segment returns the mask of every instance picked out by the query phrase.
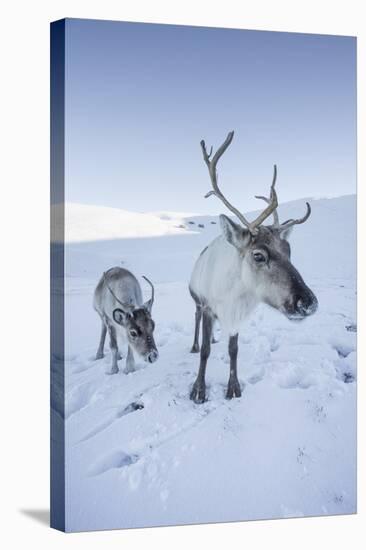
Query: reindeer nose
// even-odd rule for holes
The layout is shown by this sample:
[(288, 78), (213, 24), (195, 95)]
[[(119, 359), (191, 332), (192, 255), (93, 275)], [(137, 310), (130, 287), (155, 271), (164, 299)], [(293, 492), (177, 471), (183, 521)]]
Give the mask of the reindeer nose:
[(296, 302), (296, 311), (301, 315), (305, 317), (311, 315), (316, 311), (318, 306), (318, 302), (316, 297), (310, 290), (310, 292), (298, 298)]
[(149, 363), (153, 363), (158, 359), (158, 355), (159, 355), (157, 350), (153, 350), (149, 352), (147, 356), (147, 359)]

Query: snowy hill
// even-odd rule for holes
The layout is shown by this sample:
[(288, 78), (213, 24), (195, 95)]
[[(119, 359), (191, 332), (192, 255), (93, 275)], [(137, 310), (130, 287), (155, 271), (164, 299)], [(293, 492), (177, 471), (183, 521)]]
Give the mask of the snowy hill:
[[(201, 216), (175, 212), (163, 212), (143, 214), (116, 209), (84, 205), (66, 204), (66, 240), (69, 244), (67, 258), (67, 274), (74, 276), (91, 275), (95, 277), (112, 265), (123, 265), (131, 268), (135, 272), (148, 275), (156, 282), (163, 282), (188, 279), (195, 260), (200, 252), (220, 231), (218, 216)], [(290, 239), (294, 263), (300, 269), (311, 267), (310, 276), (344, 277), (349, 278), (355, 276), (356, 224), (356, 207), (355, 196), (351, 195), (333, 199), (303, 199), (283, 204), (278, 208), (281, 221), (293, 217), (301, 217), (305, 211), (305, 201), (310, 200), (312, 213), (308, 222), (301, 226), (295, 227)], [(258, 212), (248, 212), (247, 217), (252, 220)], [(148, 252), (148, 263), (144, 258)]]
[[(354, 513), (356, 508), (356, 242), (355, 195), (331, 199), (311, 200), (312, 215), (306, 224), (295, 228), (290, 239), (293, 261), (319, 299), (319, 311), (301, 324), (293, 324), (278, 313), (264, 306), (258, 309), (240, 335), (238, 369), (243, 391), (243, 398), (227, 401), (224, 396), (229, 370), (226, 339), (213, 346), (207, 369), (208, 402), (197, 406), (189, 400), (189, 391), (197, 372), (199, 356), (189, 353), (193, 338), (194, 307), (186, 285), (198, 253), (220, 232), (217, 216), (201, 216), (167, 212), (140, 214), (83, 205), (68, 205), (69, 241), (66, 247), (66, 438), (67, 529), (98, 529), (268, 518)], [(153, 312), (160, 358), (155, 365), (139, 364), (135, 373), (124, 375), (122, 359), (118, 375), (108, 376), (104, 373), (111, 360), (107, 344), (105, 359), (93, 361), (99, 337), (100, 322), (92, 307), (93, 290), (102, 272), (113, 265), (123, 265), (138, 275), (145, 296), (151, 291), (140, 275), (146, 274), (156, 284), (156, 299)], [(304, 200), (280, 205), (280, 219), (302, 216), (305, 210)]]
[(136, 212), (131, 212), (114, 208), (71, 203), (67, 203), (65, 210), (65, 238), (66, 242), (96, 241), (102, 240), (135, 237), (145, 237), (160, 236), (172, 234), (178, 234), (183, 231), (179, 226), (183, 221), (182, 214), (178, 213), (165, 218), (164, 215), (144, 214)]

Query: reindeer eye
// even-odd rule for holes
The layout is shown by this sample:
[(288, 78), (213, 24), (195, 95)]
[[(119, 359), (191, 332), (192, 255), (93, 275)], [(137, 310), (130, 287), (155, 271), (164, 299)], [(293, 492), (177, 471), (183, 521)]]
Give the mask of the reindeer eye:
[(138, 334), (136, 330), (135, 329), (131, 329), (129, 332), (131, 337), (134, 338), (136, 338)]
[(266, 262), (266, 258), (264, 254), (260, 252), (254, 252), (253, 255), (253, 257), (256, 263), (262, 263)]

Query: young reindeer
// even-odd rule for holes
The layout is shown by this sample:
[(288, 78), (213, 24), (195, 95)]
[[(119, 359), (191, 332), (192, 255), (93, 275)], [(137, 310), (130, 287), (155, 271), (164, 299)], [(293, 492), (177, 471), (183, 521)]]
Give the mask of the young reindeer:
[(106, 334), (108, 330), (112, 355), (112, 366), (108, 374), (117, 374), (119, 369), (117, 361), (120, 357), (117, 340), (118, 335), (127, 340), (128, 348), (125, 373), (133, 372), (135, 368), (134, 352), (148, 362), (153, 364), (158, 358), (158, 353), (153, 336), (155, 325), (151, 317), (151, 312), (154, 300), (154, 287), (147, 277), (143, 277), (150, 285), (152, 289), (152, 296), (147, 302), (143, 303), (141, 287), (135, 276), (127, 270), (119, 267), (114, 267), (104, 273), (95, 290), (93, 306), (101, 318), (102, 322), (101, 336), (96, 359), (104, 357), (104, 346)]
[[(228, 135), (225, 141), (211, 158), (212, 150), (208, 154), (203, 139), (201, 143), (204, 160), (208, 168), (213, 189), (206, 194), (206, 198), (213, 195), (220, 199), (225, 205), (240, 220), (241, 226), (225, 215), (220, 215), (222, 234), (213, 241), (201, 254), (195, 264), (189, 284), (190, 293), (196, 304), (196, 325), (192, 352), (199, 352), (199, 331), (202, 318), (202, 345), (198, 375), (189, 397), (197, 403), (203, 403), (206, 399), (205, 376), (206, 366), (209, 355), (214, 320), (218, 319), (222, 328), (229, 336), (230, 373), (226, 398), (241, 397), (241, 389), (237, 376), (238, 332), (242, 324), (260, 302), (265, 303), (281, 312), (290, 320), (301, 320), (315, 312), (318, 304), (317, 299), (311, 290), (307, 287), (299, 273), (290, 261), (290, 246), (287, 240), (290, 228), (307, 220), (311, 212), (310, 206), (307, 202), (307, 212), (302, 219), (290, 219), (280, 224), (277, 212), (278, 201), (275, 189), (277, 170), (275, 164), (270, 198), (258, 197), (265, 200), (269, 205), (251, 223), (225, 198), (218, 186), (216, 167), (218, 161), (232, 141), (234, 134), (233, 130)], [(273, 225), (265, 226), (261, 224), (272, 214), (274, 218)]]

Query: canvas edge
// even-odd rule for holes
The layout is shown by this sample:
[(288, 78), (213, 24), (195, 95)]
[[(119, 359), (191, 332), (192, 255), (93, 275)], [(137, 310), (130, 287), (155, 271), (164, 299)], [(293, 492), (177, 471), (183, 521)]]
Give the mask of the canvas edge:
[(51, 158), (50, 181), (50, 216), (51, 222), (50, 261), (50, 435), (50, 526), (61, 531), (65, 531), (65, 448), (64, 397), (65, 393), (64, 372), (64, 247), (65, 221), (64, 208), (65, 188), (64, 183), (65, 165), (65, 19), (50, 24), (50, 154)]

